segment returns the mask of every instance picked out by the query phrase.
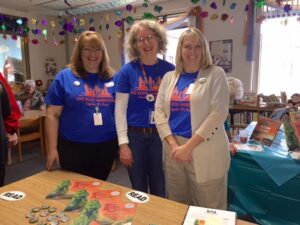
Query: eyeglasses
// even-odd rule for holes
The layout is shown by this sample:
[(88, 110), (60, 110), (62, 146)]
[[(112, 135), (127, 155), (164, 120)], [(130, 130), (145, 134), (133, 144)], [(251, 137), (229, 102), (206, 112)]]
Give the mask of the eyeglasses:
[(143, 37), (141, 37), (137, 38), (137, 42), (140, 43), (144, 43), (146, 39), (149, 43), (152, 39), (153, 41), (156, 36), (155, 34), (148, 34), (147, 36)]
[(92, 54), (90, 53), (94, 53), (98, 54), (102, 53), (102, 49), (100, 48), (93, 49), (89, 48), (82, 48), (81, 50), (85, 53)]
[(201, 50), (202, 46), (201, 45), (197, 45), (193, 47), (194, 46), (189, 45), (185, 45), (184, 44), (183, 49), (187, 51), (193, 51), (191, 50), (197, 51)]

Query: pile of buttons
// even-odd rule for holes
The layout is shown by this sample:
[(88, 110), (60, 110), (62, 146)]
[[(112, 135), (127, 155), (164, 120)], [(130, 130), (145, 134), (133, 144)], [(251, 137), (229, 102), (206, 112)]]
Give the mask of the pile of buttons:
[(32, 223), (37, 223), (37, 225), (57, 225), (61, 223), (59, 222), (65, 222), (69, 221), (69, 216), (64, 213), (66, 212), (54, 213), (58, 210), (54, 207), (49, 206), (51, 205), (43, 205), (40, 207), (36, 207), (32, 208), (30, 212), (25, 215), (25, 216), (28, 220), (29, 223), (34, 224)]

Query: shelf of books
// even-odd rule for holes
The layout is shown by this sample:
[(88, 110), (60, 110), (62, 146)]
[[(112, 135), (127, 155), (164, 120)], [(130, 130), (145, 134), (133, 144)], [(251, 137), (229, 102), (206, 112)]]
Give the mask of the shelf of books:
[(233, 105), (231, 106), (230, 106), (228, 119), (232, 130), (234, 134), (241, 128), (245, 128), (248, 125), (253, 121), (257, 121), (259, 117), (270, 117), (270, 116), (274, 110), (278, 107), (274, 106), (261, 106), (241, 105)]

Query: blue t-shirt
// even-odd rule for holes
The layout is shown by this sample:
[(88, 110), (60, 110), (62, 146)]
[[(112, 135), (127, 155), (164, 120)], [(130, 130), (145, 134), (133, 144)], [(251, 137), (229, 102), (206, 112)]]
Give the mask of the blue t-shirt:
[[(48, 93), (45, 99), (46, 104), (49, 105), (64, 106), (59, 121), (59, 135), (67, 140), (84, 143), (99, 143), (109, 141), (116, 138), (116, 134), (114, 114), (115, 100), (115, 80), (113, 79), (105, 81), (96, 74), (89, 74), (87, 79), (85, 79), (75, 76), (69, 68), (66, 68), (59, 72), (51, 85)], [(102, 125), (94, 126), (94, 112), (95, 114), (98, 107), (98, 112), (102, 114)]]
[(191, 124), (190, 107), (190, 93), (192, 89), (190, 85), (194, 84), (198, 74), (198, 72), (193, 73), (185, 73), (181, 74), (171, 96), (171, 102), (169, 123), (172, 133), (172, 134), (180, 136), (187, 138), (191, 138), (192, 134)]
[(154, 101), (150, 102), (146, 99), (147, 94), (152, 94), (156, 98), (157, 94), (162, 78), (166, 72), (171, 71), (175, 69), (174, 65), (166, 61), (159, 59), (157, 64), (149, 66), (150, 65), (143, 65), (145, 70), (145, 74), (148, 80), (148, 86), (145, 80), (144, 75), (141, 66), (140, 61), (131, 62), (123, 66), (117, 74), (116, 92), (125, 93), (129, 93), (129, 98), (127, 112), (127, 121), (128, 125), (138, 127), (154, 127), (155, 125), (150, 122), (151, 113), (154, 111)]

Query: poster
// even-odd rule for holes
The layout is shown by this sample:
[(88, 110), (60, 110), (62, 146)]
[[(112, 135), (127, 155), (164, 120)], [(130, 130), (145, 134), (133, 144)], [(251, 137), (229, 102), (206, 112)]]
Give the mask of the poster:
[(218, 41), (211, 41), (209, 42), (212, 59), (214, 65), (217, 65), (223, 68), (226, 73), (231, 73), (232, 71), (232, 45), (233, 41), (231, 40), (220, 40)]

